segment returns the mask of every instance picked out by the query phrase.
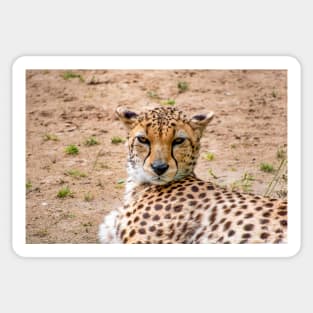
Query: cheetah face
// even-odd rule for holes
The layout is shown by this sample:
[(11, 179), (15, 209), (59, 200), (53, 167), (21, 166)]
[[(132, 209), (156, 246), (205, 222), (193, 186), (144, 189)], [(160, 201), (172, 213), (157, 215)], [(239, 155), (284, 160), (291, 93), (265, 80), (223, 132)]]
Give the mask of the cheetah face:
[(190, 119), (182, 112), (174, 108), (162, 108), (156, 108), (145, 113), (139, 114), (128, 110), (124, 108), (117, 108), (117, 114), (127, 127), (129, 132), (128, 141), (129, 154), (128, 157), (128, 169), (130, 177), (136, 182), (141, 183), (150, 183), (160, 185), (168, 183), (174, 180), (179, 180), (192, 173), (199, 153), (200, 144), (199, 143), (203, 131), (213, 116), (213, 112), (203, 115), (195, 115)]

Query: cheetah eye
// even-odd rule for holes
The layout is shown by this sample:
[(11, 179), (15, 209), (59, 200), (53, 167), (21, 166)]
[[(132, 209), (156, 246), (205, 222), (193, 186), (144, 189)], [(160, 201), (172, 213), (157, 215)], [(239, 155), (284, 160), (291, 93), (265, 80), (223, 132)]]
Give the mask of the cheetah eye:
[(136, 137), (139, 142), (143, 144), (150, 144), (149, 140), (146, 138), (142, 136), (138, 136)]
[(174, 139), (173, 143), (171, 144), (175, 145), (178, 145), (183, 143), (186, 139), (186, 138), (181, 137), (179, 138)]

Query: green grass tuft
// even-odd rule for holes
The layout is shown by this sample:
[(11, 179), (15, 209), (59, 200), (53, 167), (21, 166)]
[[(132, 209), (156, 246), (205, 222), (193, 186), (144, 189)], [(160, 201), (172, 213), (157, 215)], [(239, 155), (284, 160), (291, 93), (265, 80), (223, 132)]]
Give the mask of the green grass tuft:
[(285, 149), (283, 148), (279, 148), (277, 151), (276, 155), (278, 159), (285, 159), (287, 158), (287, 154)]
[(73, 194), (70, 190), (68, 186), (62, 188), (58, 191), (57, 196), (58, 198), (62, 198), (71, 197), (73, 196)]
[(63, 76), (63, 79), (67, 80), (75, 78), (80, 78), (78, 79), (82, 82), (84, 82), (84, 78), (79, 74), (77, 74), (71, 71), (66, 71), (68, 72), (63, 73), (62, 78)]
[(253, 181), (255, 180), (252, 174), (245, 172), (242, 177), (238, 180), (234, 181), (230, 186), (231, 190), (233, 191), (237, 190), (241, 190), (245, 192), (250, 192), (252, 187)]
[(26, 190), (28, 190), (32, 188), (32, 183), (29, 181), (27, 181), (26, 184)]
[(188, 83), (184, 81), (180, 81), (179, 83), (178, 81), (177, 87), (180, 93), (187, 91), (189, 88), (189, 87)]
[(126, 140), (118, 136), (115, 136), (111, 138), (111, 143), (114, 144), (124, 143), (125, 141)]
[(211, 161), (213, 161), (215, 157), (214, 153), (208, 152), (204, 155), (204, 156), (206, 160)]
[(39, 238), (45, 237), (49, 234), (47, 229), (45, 227), (44, 229), (40, 229), (36, 232), (33, 234), (36, 236), (41, 237)]
[(94, 195), (93, 195), (89, 192), (84, 195), (84, 199), (86, 202), (90, 202), (90, 201), (94, 200)]
[(59, 141), (59, 139), (56, 135), (52, 134), (47, 134), (49, 133), (45, 134), (43, 139), (45, 140), (43, 141)]
[(208, 172), (214, 179), (218, 179), (219, 177), (212, 171), (214, 170), (210, 168), (209, 167)]
[(160, 99), (159, 95), (154, 91), (149, 91), (148, 93), (147, 91), (147, 95), (149, 98), (156, 99)]
[(79, 152), (79, 150), (77, 146), (75, 145), (70, 145), (65, 148), (65, 152), (70, 155), (77, 155)]
[(76, 178), (82, 178), (87, 176), (87, 174), (78, 170), (72, 169), (74, 170), (67, 170), (64, 174), (68, 176), (70, 176)]
[(116, 182), (115, 186), (114, 187), (118, 189), (123, 188), (124, 188), (125, 184), (125, 180), (123, 179), (118, 179)]
[(89, 138), (85, 141), (85, 145), (88, 146), (98, 145), (99, 143), (95, 137), (91, 137)]
[(287, 183), (288, 179), (287, 174), (287, 161), (286, 159), (282, 159), (280, 163), (280, 164), (275, 172), (271, 181), (270, 181), (264, 194), (264, 196), (269, 197), (273, 197), (277, 196), (280, 198), (286, 198), (288, 193), (288, 188)]
[(260, 170), (264, 172), (271, 173), (275, 170), (274, 169), (273, 165), (272, 165), (268, 163), (261, 163), (260, 166)]
[(176, 101), (173, 99), (166, 99), (168, 100), (163, 100), (161, 103), (161, 104), (166, 105), (175, 105)]

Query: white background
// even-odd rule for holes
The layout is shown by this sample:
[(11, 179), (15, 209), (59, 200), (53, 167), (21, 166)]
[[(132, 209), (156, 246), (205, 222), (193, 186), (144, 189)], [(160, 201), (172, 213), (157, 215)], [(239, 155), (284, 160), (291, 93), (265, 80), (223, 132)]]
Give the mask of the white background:
[[(0, 3), (0, 125), (1, 147), (0, 161), (1, 167), (0, 248), (0, 312), (9, 312), (144, 312), (312, 312), (313, 249), (312, 202), (309, 198), (312, 194), (312, 118), (313, 46), (311, 36), (313, 27), (312, 8), (309, 1), (242, 1), (201, 1), (167, 0), (149, 1), (145, 0), (85, 1), (19, 1), (13, 0)], [(16, 256), (11, 249), (11, 175), (11, 132), (10, 128), (11, 104), (11, 65), (17, 56), (26, 55), (146, 55), (289, 55), (297, 57), (302, 64), (303, 94), (302, 124), (303, 134), (302, 158), (303, 162), (302, 249), (298, 255), (289, 259), (86, 259), (24, 259)]]

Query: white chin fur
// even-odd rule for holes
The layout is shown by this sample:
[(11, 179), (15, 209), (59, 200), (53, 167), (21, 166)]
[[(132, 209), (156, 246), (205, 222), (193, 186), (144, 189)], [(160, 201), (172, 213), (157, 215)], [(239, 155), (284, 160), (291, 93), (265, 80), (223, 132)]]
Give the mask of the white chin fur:
[(135, 169), (128, 165), (128, 176), (132, 181), (138, 183), (136, 184), (151, 183), (151, 177), (148, 175), (146, 173), (142, 168)]
[(117, 238), (116, 229), (116, 220), (119, 213), (117, 210), (112, 210), (109, 214), (105, 216), (104, 221), (100, 226), (99, 229), (98, 238), (99, 236), (99, 241), (104, 244), (116, 244), (121, 243), (119, 239)]
[(128, 176), (132, 182), (134, 182), (136, 185), (148, 183), (158, 185), (163, 185), (168, 183), (173, 180), (174, 180), (174, 176), (173, 178), (169, 178), (163, 177), (161, 179), (157, 176), (153, 176), (145, 172), (143, 168), (142, 167), (134, 169), (128, 163)]

